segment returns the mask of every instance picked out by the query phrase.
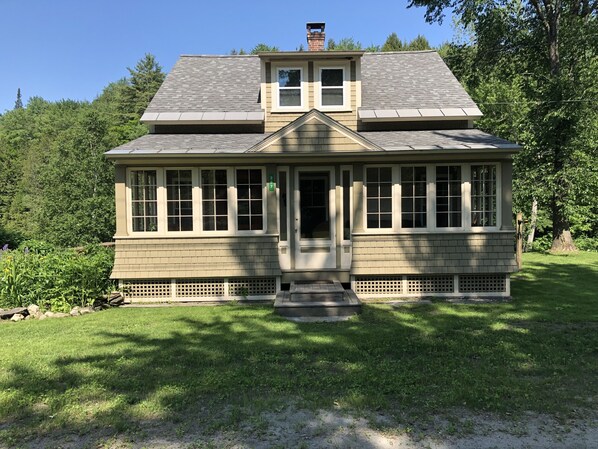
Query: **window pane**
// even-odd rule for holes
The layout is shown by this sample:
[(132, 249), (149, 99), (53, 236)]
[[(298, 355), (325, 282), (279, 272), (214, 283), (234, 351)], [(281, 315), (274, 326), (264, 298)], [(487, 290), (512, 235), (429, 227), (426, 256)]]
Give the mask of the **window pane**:
[(321, 74), (321, 78), (322, 86), (326, 87), (327, 86), (343, 86), (343, 69), (322, 69)]
[(250, 230), (250, 220), (249, 216), (239, 216), (238, 219), (238, 229), (241, 230)]
[(322, 106), (342, 106), (344, 103), (344, 96), (342, 88), (322, 88)]
[(380, 217), (380, 228), (391, 228), (392, 226), (392, 215), (388, 214), (381, 214)]
[(238, 201), (238, 214), (248, 215), (249, 213), (249, 201)]
[(301, 89), (279, 89), (279, 106), (301, 106)]
[(278, 72), (278, 77), (279, 87), (299, 87), (301, 80), (301, 71), (298, 69), (280, 69)]
[(216, 170), (201, 170), (202, 212), (203, 218), (202, 222), (204, 231), (227, 230), (227, 225), (221, 223), (227, 223), (228, 219), (228, 194), (227, 171), (222, 169)]
[(366, 168), (366, 181), (367, 201), (366, 203), (368, 218), (367, 224), (368, 228), (388, 228), (392, 227), (392, 169), (389, 167)]
[(480, 226), (496, 226), (496, 166), (492, 165), (480, 165), (471, 167), (471, 203), (472, 207), (471, 218), (471, 223), (473, 227)]
[(343, 240), (350, 240), (351, 237), (350, 232), (350, 219), (351, 215), (350, 204), (350, 171), (343, 171), (342, 174), (343, 212)]
[(237, 187), (237, 230), (263, 230), (263, 206), (262, 197), (263, 181), (262, 170), (258, 169), (240, 169), (236, 171)]
[(437, 227), (462, 227), (461, 218), (462, 201), (461, 194), (462, 185), (461, 178), (461, 166), (438, 166), (436, 169), (436, 197), (437, 208), (436, 212), (437, 220)]

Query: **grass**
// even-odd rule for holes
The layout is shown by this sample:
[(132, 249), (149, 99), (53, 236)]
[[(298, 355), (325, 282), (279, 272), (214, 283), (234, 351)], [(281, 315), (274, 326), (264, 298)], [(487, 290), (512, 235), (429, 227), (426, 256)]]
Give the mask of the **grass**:
[(0, 443), (15, 444), (19, 437), (67, 432), (84, 433), (96, 428), (133, 432), (143, 424), (167, 420), (180, 423), (177, 432), (185, 432), (187, 414), (192, 412), (208, 432), (233, 427), (250, 418), (248, 410), (282, 410), (289, 400), (306, 407), (332, 407), (397, 414), (399, 410), (411, 410), (417, 416), (447, 413), (456, 408), (514, 414), (529, 411), (566, 416), (594, 412), (598, 390), (598, 253), (572, 255), (525, 254), (524, 270), (512, 277), (512, 302), (474, 305), (453, 305), (437, 301), (430, 305), (394, 309), (389, 305), (366, 305), (362, 315), (345, 323), (297, 324), (275, 316), (269, 306), (230, 305), (217, 307), (116, 309), (76, 318), (0, 324)]

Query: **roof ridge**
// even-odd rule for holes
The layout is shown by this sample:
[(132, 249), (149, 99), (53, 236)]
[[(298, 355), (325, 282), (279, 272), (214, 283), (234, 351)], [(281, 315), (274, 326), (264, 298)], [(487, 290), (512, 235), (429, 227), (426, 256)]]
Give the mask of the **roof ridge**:
[(197, 54), (183, 54), (179, 56), (181, 57), (179, 58), (257, 58), (260, 56), (256, 55), (219, 55)]
[(431, 49), (429, 50), (416, 50), (394, 51), (384, 51), (370, 52), (366, 52), (365, 55), (390, 55), (411, 54), (419, 54), (434, 53), (438, 53), (438, 51), (436, 50)]

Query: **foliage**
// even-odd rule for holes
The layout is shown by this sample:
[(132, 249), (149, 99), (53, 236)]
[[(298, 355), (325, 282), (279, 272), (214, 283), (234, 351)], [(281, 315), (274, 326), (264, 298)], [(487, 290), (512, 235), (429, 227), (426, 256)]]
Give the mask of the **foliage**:
[(147, 133), (147, 127), (139, 123), (140, 114), (155, 93), (165, 76), (152, 55), (147, 55), (130, 71), (131, 77), (109, 84), (99, 97), (90, 103), (67, 100), (48, 102), (38, 97), (31, 98), (26, 107), (10, 111), (0, 117), (0, 224), (0, 245), (10, 243), (13, 248), (21, 238), (34, 238), (65, 246), (75, 246), (110, 240), (114, 232), (114, 166), (104, 158), (104, 152), (123, 143)]
[(113, 250), (95, 246), (88, 247), (81, 253), (70, 250), (56, 249), (40, 242), (29, 242), (31, 249), (24, 242), (18, 250), (7, 250), (0, 252), (0, 308), (25, 307), (31, 304), (38, 304), (41, 308), (56, 311), (67, 312), (75, 305), (84, 306), (92, 303), (111, 288), (109, 277), (113, 262)]
[(597, 4), (588, 0), (574, 2), (557, 0), (493, 1), (412, 0), (410, 6), (424, 6), (427, 21), (442, 21), (446, 8), (452, 8), (464, 27), (473, 32), (471, 44), (443, 50), (447, 62), (481, 107), (485, 116), (479, 123), (485, 130), (516, 141), (523, 145), (523, 150), (516, 156), (514, 170), (514, 197), (516, 208), (528, 212), (534, 199), (538, 200), (539, 208), (550, 211), (553, 249), (574, 249), (570, 235), (594, 237), (598, 231), (598, 203), (594, 200), (598, 195), (598, 141), (596, 131), (598, 124), (598, 80), (595, 75), (598, 69), (598, 29)]
[(330, 50), (341, 51), (350, 51), (361, 50), (363, 49), (362, 45), (359, 41), (355, 41), (351, 36), (347, 38), (342, 38), (337, 42), (333, 39), (329, 39), (327, 43), (327, 50), (332, 51)]
[(254, 54), (253, 55), (257, 54), (261, 52), (276, 52), (280, 51), (278, 47), (274, 46), (270, 46), (266, 44), (262, 43), (259, 43), (251, 50), (250, 54)]
[(133, 429), (133, 439), (148, 427), (169, 419), (185, 424), (217, 426), (221, 411), (246, 404), (267, 411), (286, 410), (290, 402), (315, 409), (336, 408), (348, 413), (356, 409), (368, 416), (370, 412), (392, 418), (402, 409), (411, 423), (431, 415), (452, 418), (457, 410), (473, 414), (498, 412), (517, 417), (529, 411), (568, 418), (594, 412), (598, 386), (596, 283), (598, 279), (598, 254), (582, 253), (572, 256), (525, 254), (523, 270), (512, 277), (512, 301), (460, 306), (441, 301), (428, 305), (365, 305), (363, 315), (341, 323), (294, 323), (273, 315), (271, 305), (117, 309), (73, 319), (66, 324), (60, 320), (0, 325), (0, 341), (11, 350), (0, 351), (0, 422), (7, 423), (0, 431), (19, 437), (20, 444), (27, 437), (90, 433), (97, 429)]
[(399, 51), (403, 49), (403, 44), (401, 40), (400, 40), (395, 32), (392, 32), (387, 38), (384, 44), (383, 45), (381, 50), (386, 52), (391, 51)]

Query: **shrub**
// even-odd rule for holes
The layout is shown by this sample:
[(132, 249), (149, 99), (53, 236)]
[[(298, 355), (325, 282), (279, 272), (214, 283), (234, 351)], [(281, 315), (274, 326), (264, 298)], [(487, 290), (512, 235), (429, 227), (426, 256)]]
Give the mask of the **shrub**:
[(113, 250), (97, 246), (86, 247), (82, 252), (64, 249), (56, 249), (46, 245), (34, 244), (31, 249), (24, 243), (18, 250), (7, 250), (0, 252), (0, 307), (7, 308), (36, 304), (45, 309), (66, 312), (75, 305), (82, 306), (89, 305), (112, 288), (112, 282), (108, 279), (113, 263)]

